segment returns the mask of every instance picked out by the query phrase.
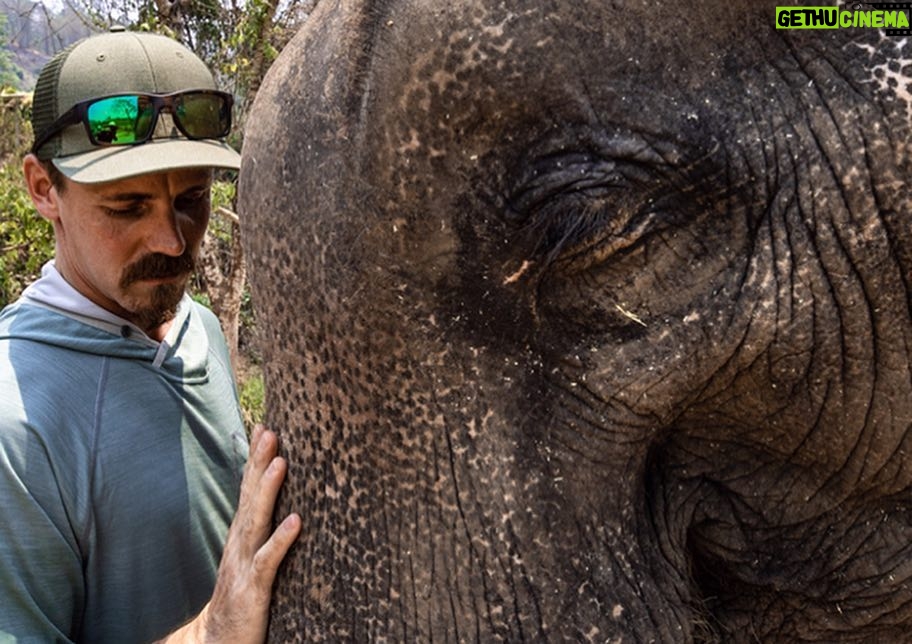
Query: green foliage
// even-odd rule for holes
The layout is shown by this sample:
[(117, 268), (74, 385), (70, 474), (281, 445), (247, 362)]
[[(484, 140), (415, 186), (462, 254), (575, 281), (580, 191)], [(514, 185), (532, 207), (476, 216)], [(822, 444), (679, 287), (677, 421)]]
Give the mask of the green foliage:
[(29, 122), (30, 102), (27, 96), (15, 95), (0, 95), (0, 307), (16, 299), (24, 288), (40, 274), (41, 266), (53, 256), (54, 242), (51, 225), (36, 213), (25, 187), (21, 171), (21, 160), (28, 148), (32, 136)]
[(245, 288), (242, 297), (240, 313), (240, 320), (241, 331), (247, 332), (241, 334), (241, 339), (243, 344), (248, 347), (253, 344), (252, 339), (248, 339), (247, 335), (252, 335), (255, 329), (256, 323), (256, 318), (254, 306), (249, 288)]
[(199, 290), (195, 288), (192, 288), (189, 290), (189, 294), (192, 299), (199, 304), (209, 309), (212, 307), (210, 299), (208, 294)]
[(2, 209), (0, 220), (0, 307), (16, 299), (24, 288), (40, 274), (41, 266), (53, 256), (54, 244), (52, 228), (48, 222), (36, 214), (29, 196), (24, 187), (18, 162), (9, 161), (0, 167), (0, 202)]
[(31, 110), (31, 94), (0, 91), (0, 163), (5, 163), (12, 160), (17, 163), (27, 151), (32, 139), (31, 125), (29, 121)]
[[(213, 182), (211, 193), (211, 205), (213, 212), (218, 212), (221, 207), (233, 212), (236, 193), (236, 181), (217, 180)], [(232, 238), (233, 226), (228, 218), (221, 216), (214, 216), (210, 219), (209, 232), (222, 244), (229, 245)]]
[(236, 183), (233, 181), (217, 179), (213, 183), (211, 196), (213, 209), (224, 207), (229, 209), (233, 209), (236, 195)]
[(0, 14), (0, 88), (18, 88), (23, 75), (13, 61), (7, 48), (8, 40), (7, 31), (8, 21), (5, 15)]
[(239, 393), (240, 403), (246, 426), (251, 427), (255, 424), (264, 422), (265, 414), (265, 391), (263, 373), (258, 369), (252, 368), (241, 380)]
[(267, 0), (247, 0), (244, 11), (240, 14), (235, 28), (224, 41), (223, 48), (234, 55), (224, 57), (222, 71), (226, 74), (241, 78), (244, 85), (258, 85), (258, 79), (249, 77), (261, 74), (264, 70), (258, 67), (257, 62), (267, 65), (275, 59), (277, 50), (273, 40), (275, 36), (272, 24), (275, 12), (275, 4)]

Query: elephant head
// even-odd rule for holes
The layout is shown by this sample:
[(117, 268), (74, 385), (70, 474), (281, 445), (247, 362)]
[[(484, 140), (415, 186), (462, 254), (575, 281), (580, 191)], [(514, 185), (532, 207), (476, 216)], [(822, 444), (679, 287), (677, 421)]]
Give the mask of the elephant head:
[(775, 2), (680, 1), (324, 0), (269, 72), (249, 120), (240, 185), (242, 219), (266, 371), (268, 423), (279, 432), (291, 468), (279, 512), (301, 511), (305, 529), (277, 582), (272, 619), (273, 641), (801, 641), (907, 637), (912, 623), (912, 318), (912, 200), (909, 193), (912, 42), (871, 27), (777, 30)]

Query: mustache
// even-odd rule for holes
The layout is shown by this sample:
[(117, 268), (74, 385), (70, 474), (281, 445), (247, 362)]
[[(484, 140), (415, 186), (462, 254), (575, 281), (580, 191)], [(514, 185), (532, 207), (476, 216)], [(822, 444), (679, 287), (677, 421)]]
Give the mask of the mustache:
[(158, 279), (175, 277), (193, 272), (196, 268), (196, 260), (190, 253), (186, 252), (177, 257), (156, 253), (143, 257), (127, 267), (121, 279), (121, 288), (126, 287), (137, 281), (147, 279)]

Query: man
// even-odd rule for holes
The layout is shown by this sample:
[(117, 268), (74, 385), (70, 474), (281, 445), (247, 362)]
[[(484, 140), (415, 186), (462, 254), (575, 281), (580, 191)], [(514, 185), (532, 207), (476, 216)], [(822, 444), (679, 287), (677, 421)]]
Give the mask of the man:
[(292, 514), (270, 535), (271, 514), (287, 465), (276, 454), (276, 436), (258, 427), (248, 451), (224, 341), (214, 316), (183, 293), (209, 219), (212, 168), (238, 168), (240, 156), (222, 141), (230, 128), (231, 96), (216, 91), (211, 73), (192, 52), (166, 37), (118, 30), (82, 41), (51, 60), (39, 76), (33, 101), (35, 145), (23, 164), (26, 183), (38, 212), (54, 225), (56, 259), (0, 318), (0, 641), (144, 642), (162, 638), (172, 641), (256, 642), (264, 639), (272, 581), (277, 567), (300, 530), (300, 518)]

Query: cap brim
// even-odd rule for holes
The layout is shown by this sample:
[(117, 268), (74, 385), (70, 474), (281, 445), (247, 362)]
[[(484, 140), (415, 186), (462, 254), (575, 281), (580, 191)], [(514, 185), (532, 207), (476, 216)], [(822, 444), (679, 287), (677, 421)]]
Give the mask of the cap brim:
[(85, 153), (53, 159), (54, 165), (68, 178), (78, 183), (101, 183), (140, 175), (189, 168), (207, 167), (236, 169), (240, 167), (240, 155), (226, 143), (213, 140), (192, 140), (182, 139), (157, 139), (138, 145), (101, 147)]

